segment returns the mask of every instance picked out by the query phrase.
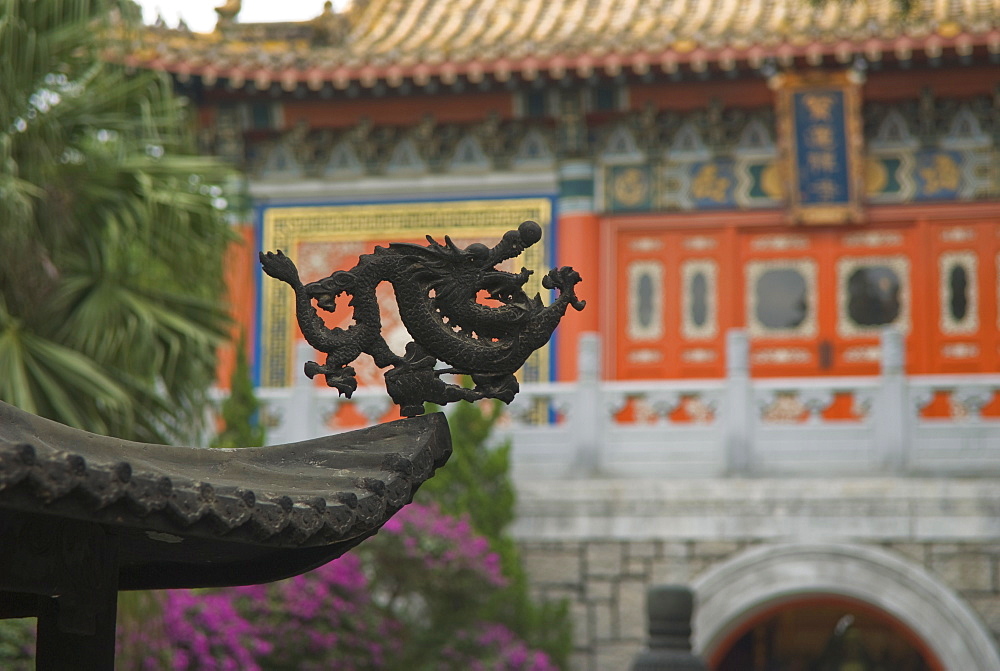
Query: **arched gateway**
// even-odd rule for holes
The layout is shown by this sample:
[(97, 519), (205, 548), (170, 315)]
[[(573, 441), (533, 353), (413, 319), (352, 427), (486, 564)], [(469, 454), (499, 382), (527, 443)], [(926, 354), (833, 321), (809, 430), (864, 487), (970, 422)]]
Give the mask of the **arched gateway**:
[(806, 604), (857, 604), (863, 615), (910, 644), (922, 655), (926, 668), (950, 670), (979, 669), (1000, 669), (1000, 660), (994, 640), (977, 615), (949, 587), (920, 566), (881, 549), (852, 544), (793, 544), (755, 547), (707, 571), (693, 582), (697, 603), (694, 626), (695, 649), (707, 660), (720, 661), (750, 624), (786, 606), (792, 608)]

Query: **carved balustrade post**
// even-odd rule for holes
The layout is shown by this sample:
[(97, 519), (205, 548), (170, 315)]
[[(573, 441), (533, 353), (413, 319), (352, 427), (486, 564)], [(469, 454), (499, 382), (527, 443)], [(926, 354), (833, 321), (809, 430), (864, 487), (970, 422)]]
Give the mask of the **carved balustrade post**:
[(601, 445), (603, 438), (607, 412), (602, 406), (600, 389), (601, 377), (601, 342), (599, 334), (592, 332), (580, 334), (578, 345), (578, 378), (575, 396), (571, 410), (573, 418), (572, 427), (574, 443), (576, 447), (575, 470), (582, 475), (590, 475), (599, 470), (601, 459)]
[(882, 465), (888, 472), (900, 472), (906, 468), (908, 446), (911, 423), (915, 421), (914, 412), (908, 401), (908, 385), (905, 368), (905, 339), (897, 329), (889, 327), (883, 330), (880, 337), (881, 343), (881, 376), (880, 389), (874, 415), (876, 432)]
[(752, 435), (753, 427), (751, 389), (749, 373), (749, 343), (746, 331), (739, 329), (732, 329), (726, 332), (726, 380), (725, 403), (723, 410), (725, 452), (727, 463), (727, 471), (731, 474), (747, 474), (752, 468)]
[(317, 424), (316, 393), (315, 385), (311, 379), (301, 374), (307, 362), (315, 357), (315, 350), (305, 342), (299, 342), (295, 348), (295, 364), (294, 368), (295, 378), (290, 398), (287, 402), (286, 410), (284, 414), (283, 441), (294, 442), (311, 439), (317, 437), (316, 424)]

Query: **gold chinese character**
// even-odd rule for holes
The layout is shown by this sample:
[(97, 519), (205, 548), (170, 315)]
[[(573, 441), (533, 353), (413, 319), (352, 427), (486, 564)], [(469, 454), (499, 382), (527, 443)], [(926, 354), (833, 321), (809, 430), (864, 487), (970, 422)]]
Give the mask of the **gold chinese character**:
[(825, 149), (831, 149), (834, 145), (834, 136), (832, 127), (823, 125), (815, 125), (808, 128), (807, 145)]
[(731, 183), (730, 179), (719, 175), (717, 166), (709, 163), (700, 168), (692, 181), (691, 187), (693, 196), (698, 199), (719, 202), (725, 202), (727, 198), (726, 193)]
[(811, 189), (817, 196), (820, 200), (827, 201), (835, 200), (839, 196), (840, 190), (839, 185), (834, 181), (830, 179), (821, 179), (812, 184)]
[(953, 158), (946, 154), (936, 154), (933, 160), (933, 164), (920, 169), (919, 172), (924, 182), (921, 190), (923, 195), (932, 195), (939, 191), (953, 191), (958, 188), (960, 180), (960, 171), (959, 167)]
[(832, 121), (832, 109), (834, 102), (833, 96), (828, 94), (807, 94), (803, 96), (803, 104), (807, 107), (811, 119), (819, 121)]
[(807, 162), (810, 170), (816, 172), (834, 172), (837, 168), (836, 156), (834, 152), (830, 151), (812, 151), (807, 154)]
[(629, 168), (616, 175), (612, 187), (614, 195), (619, 204), (626, 207), (637, 207), (645, 200), (648, 190), (648, 185), (645, 173), (638, 168)]

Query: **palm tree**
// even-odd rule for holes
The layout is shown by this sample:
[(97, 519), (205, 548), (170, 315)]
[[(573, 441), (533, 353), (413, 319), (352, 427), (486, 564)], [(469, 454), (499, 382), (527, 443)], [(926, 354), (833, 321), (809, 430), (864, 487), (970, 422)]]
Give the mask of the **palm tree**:
[(166, 442), (190, 439), (202, 422), (206, 388), (212, 383), (216, 346), (227, 334), (221, 261), (230, 236), (221, 186), (230, 174), (221, 164), (194, 155), (193, 129), (185, 117), (184, 101), (174, 95), (168, 78), (152, 73), (132, 73), (101, 58), (109, 34), (125, 34), (137, 19), (134, 5), (126, 0), (6, 0), (0, 4), (0, 399), (75, 427), (131, 439)]

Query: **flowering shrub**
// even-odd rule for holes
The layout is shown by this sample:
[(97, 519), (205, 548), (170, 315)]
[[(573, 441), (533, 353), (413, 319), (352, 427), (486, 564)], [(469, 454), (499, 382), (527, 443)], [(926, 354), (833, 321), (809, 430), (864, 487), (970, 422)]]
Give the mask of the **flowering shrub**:
[[(381, 533), (392, 538), (377, 548), (376, 553), (383, 556), (401, 554), (407, 559), (417, 561), (432, 575), (443, 571), (451, 580), (458, 574), (477, 580), (481, 580), (494, 587), (503, 587), (508, 583), (501, 573), (500, 556), (491, 551), (487, 540), (473, 531), (467, 516), (456, 518), (443, 514), (436, 503), (425, 505), (414, 503), (401, 510), (383, 526)], [(402, 547), (391, 547), (398, 542)]]
[(501, 401), (457, 404), (449, 414), (453, 452), (448, 464), (423, 485), (417, 495), (417, 501), (435, 501), (443, 510), (464, 512), (474, 531), (487, 539), (491, 549), (499, 555), (501, 569), (507, 585), (491, 595), (486, 614), (480, 612), (478, 619), (501, 623), (534, 648), (544, 651), (556, 667), (567, 668), (572, 647), (572, 626), (567, 599), (539, 599), (532, 592), (518, 546), (508, 530), (516, 515), (516, 492), (510, 476), (511, 442), (492, 440), (493, 427), (504, 412)]
[(505, 626), (494, 623), (482, 623), (475, 628), (456, 632), (453, 641), (445, 645), (440, 652), (441, 661), (438, 666), (439, 670), (464, 669), (471, 671), (549, 671), (556, 668), (546, 654), (540, 651), (529, 649), (525, 642)]
[(197, 671), (338, 670), (342, 671), (435, 669), (441, 671), (555, 671), (555, 667), (544, 653), (533, 650), (505, 626), (488, 620), (490, 599), (508, 583), (500, 571), (500, 559), (485, 539), (474, 532), (467, 519), (445, 516), (436, 505), (410, 504), (385, 525), (379, 535), (348, 554), (309, 573), (271, 584), (208, 590), (175, 590), (156, 594), (160, 608), (120, 623), (118, 669)]
[(224, 591), (232, 594), (235, 603), (257, 626), (258, 640), (267, 646), (263, 652), (264, 668), (301, 669), (305, 671), (337, 668), (346, 671), (384, 668), (388, 659), (399, 648), (400, 624), (372, 603), (368, 582), (357, 555), (349, 554), (314, 571), (268, 585), (234, 588)]
[(0, 669), (7, 671), (31, 671), (34, 667), (34, 644), (35, 622), (34, 618), (0, 619)]

